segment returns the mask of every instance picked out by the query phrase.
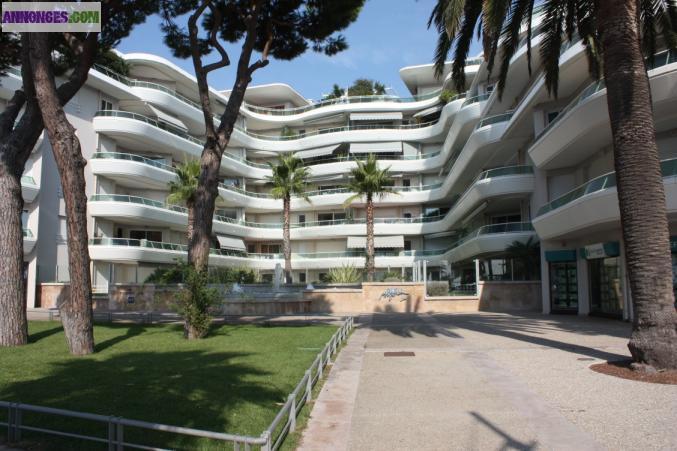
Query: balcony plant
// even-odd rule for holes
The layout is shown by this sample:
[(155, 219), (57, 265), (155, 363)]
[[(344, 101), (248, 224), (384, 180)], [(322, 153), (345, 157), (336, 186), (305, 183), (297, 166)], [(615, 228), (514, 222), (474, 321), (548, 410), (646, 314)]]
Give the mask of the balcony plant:
[(334, 267), (330, 269), (327, 275), (327, 279), (328, 283), (340, 284), (344, 284), (357, 283), (362, 281), (362, 272), (354, 266), (350, 264), (345, 264), (339, 267)]

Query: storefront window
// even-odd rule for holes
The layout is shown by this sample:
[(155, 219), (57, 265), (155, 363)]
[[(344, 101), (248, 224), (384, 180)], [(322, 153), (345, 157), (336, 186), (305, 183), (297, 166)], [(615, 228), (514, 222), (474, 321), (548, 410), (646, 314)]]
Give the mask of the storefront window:
[(622, 317), (623, 311), (623, 296), (621, 282), (620, 257), (610, 257), (589, 260), (590, 292), (590, 299), (591, 313), (618, 317)]

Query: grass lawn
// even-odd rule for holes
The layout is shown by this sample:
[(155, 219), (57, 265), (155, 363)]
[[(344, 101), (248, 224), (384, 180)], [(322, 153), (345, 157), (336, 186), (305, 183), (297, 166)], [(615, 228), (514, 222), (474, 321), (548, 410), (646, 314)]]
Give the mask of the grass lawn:
[[(30, 327), (30, 345), (18, 348), (0, 348), (0, 400), (33, 404), (230, 433), (257, 436), (266, 428), (314, 358), (335, 331), (335, 327), (323, 325), (289, 326), (228, 325), (216, 326), (208, 338), (194, 342), (184, 340), (178, 325), (123, 325), (103, 324), (95, 326), (96, 354), (85, 357), (73, 357), (68, 354), (60, 322), (31, 322)], [(155, 434), (126, 428), (125, 439), (153, 446), (189, 449), (216, 449), (217, 443), (159, 433)], [(105, 425), (44, 417), (24, 413), (24, 424), (74, 431), (88, 431), (105, 438)], [(97, 449), (93, 442), (66, 443), (25, 433), (23, 438), (39, 440), (41, 449)], [(0, 421), (5, 421), (6, 412), (0, 411)]]

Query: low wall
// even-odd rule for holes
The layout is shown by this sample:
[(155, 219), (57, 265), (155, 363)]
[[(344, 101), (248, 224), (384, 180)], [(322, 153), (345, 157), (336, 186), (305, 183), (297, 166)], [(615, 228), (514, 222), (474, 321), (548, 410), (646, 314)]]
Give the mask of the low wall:
[[(229, 315), (284, 315), (312, 313), (351, 314), (388, 312), (411, 313), (452, 313), (486, 311), (541, 311), (541, 294), (540, 281), (529, 282), (480, 282), (478, 286), (479, 294), (473, 296), (425, 297), (424, 284), (407, 282), (385, 282), (363, 283), (361, 288), (336, 287), (305, 290), (298, 298), (266, 299), (247, 297), (240, 299), (225, 299), (220, 314)], [(94, 297), (94, 310), (121, 312), (152, 312), (165, 313), (174, 311), (178, 286), (158, 286), (151, 284), (122, 284), (111, 286), (108, 295)], [(56, 308), (63, 297), (68, 295), (69, 286), (65, 284), (40, 284), (37, 291), (40, 308)], [(384, 295), (390, 292), (396, 295), (389, 299)]]
[(541, 311), (542, 307), (541, 292), (541, 281), (518, 281), (486, 282), (479, 283), (479, 310), (484, 311)]

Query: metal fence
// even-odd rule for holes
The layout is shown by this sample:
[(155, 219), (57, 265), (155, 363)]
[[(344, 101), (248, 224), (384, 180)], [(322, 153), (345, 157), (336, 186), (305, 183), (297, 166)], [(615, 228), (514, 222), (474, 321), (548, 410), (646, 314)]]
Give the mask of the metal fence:
[[(331, 362), (332, 355), (336, 354), (341, 344), (346, 340), (354, 326), (353, 317), (348, 317), (317, 356), (268, 427), (260, 436), (256, 437), (200, 430), (196, 429), (128, 419), (124, 418), (11, 402), (0, 401), (0, 409), (6, 410), (6, 421), (0, 421), (0, 426), (7, 427), (7, 438), (9, 443), (20, 442), (24, 431), (105, 444), (110, 451), (121, 451), (126, 448), (152, 450), (161, 449), (149, 445), (129, 442), (125, 440), (125, 428), (130, 428), (167, 433), (187, 437), (204, 438), (219, 442), (223, 445), (230, 443), (235, 451), (257, 449), (264, 451), (278, 450), (288, 434), (295, 431), (297, 418), (304, 405), (311, 400), (313, 388), (322, 377), (326, 365)], [(105, 433), (98, 436), (88, 435), (26, 424), (24, 417), (24, 413), (35, 413), (69, 419), (83, 420), (105, 426)]]

